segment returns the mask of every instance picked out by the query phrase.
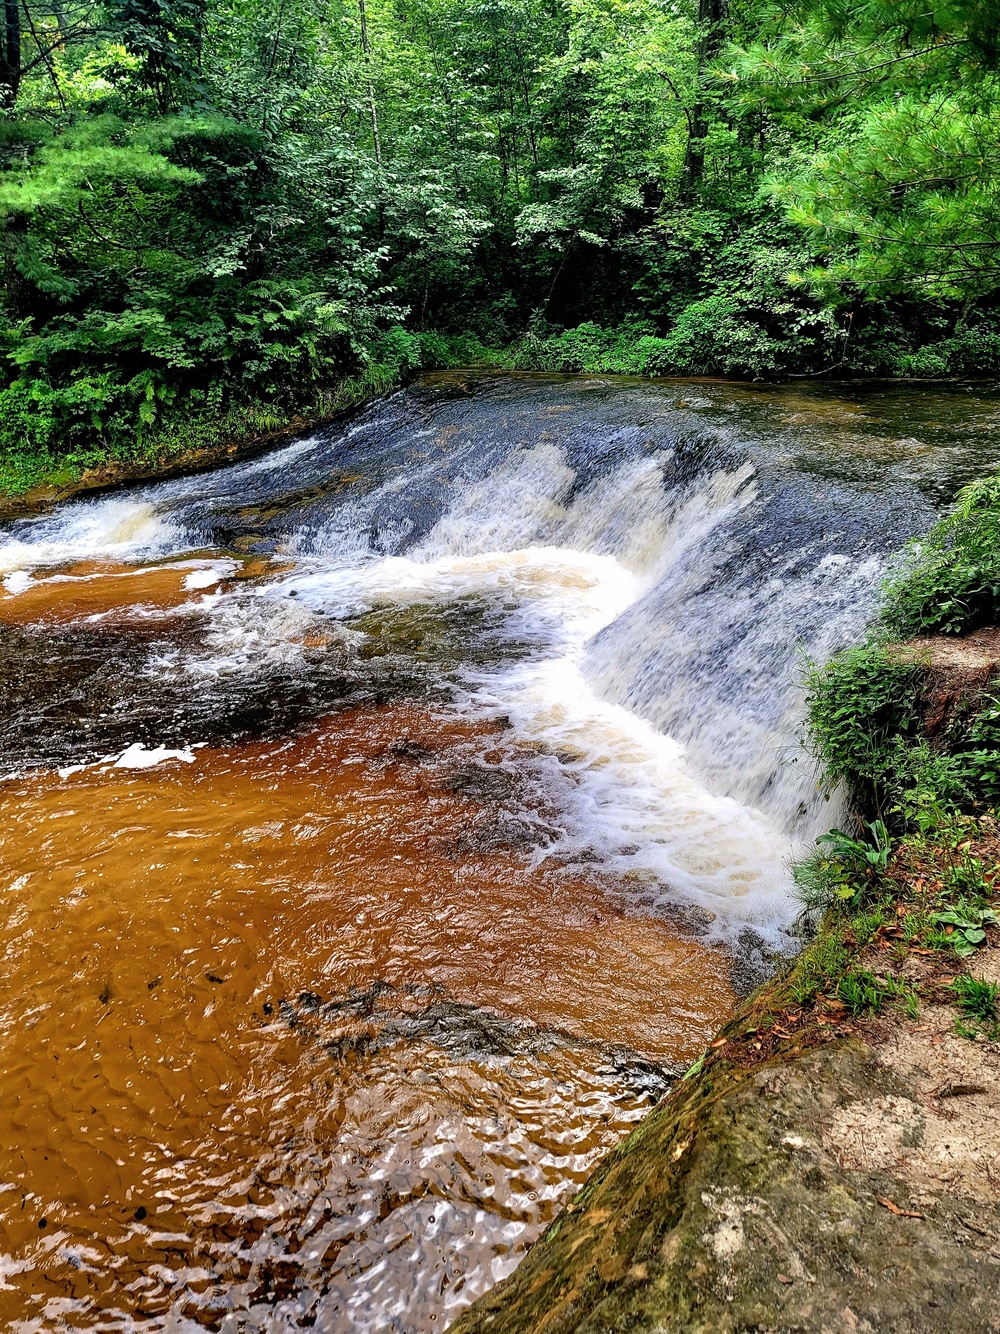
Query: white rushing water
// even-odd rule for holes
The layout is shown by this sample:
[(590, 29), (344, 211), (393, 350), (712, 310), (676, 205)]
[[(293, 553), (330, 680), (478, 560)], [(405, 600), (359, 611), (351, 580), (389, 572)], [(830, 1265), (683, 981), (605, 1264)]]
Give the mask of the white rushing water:
[(179, 530), (149, 501), (109, 495), (100, 499), (61, 506), (56, 512), (21, 523), (15, 535), (5, 540), (0, 534), (0, 575), (10, 590), (10, 575), (88, 559), (115, 561), (145, 559), (183, 547), (183, 529)]
[[(777, 947), (796, 912), (789, 862), (804, 843), (837, 820), (800, 745), (802, 653), (821, 659), (861, 632), (889, 553), (846, 549), (822, 532), (788, 542), (751, 570), (764, 506), (754, 459), (723, 452), (684, 472), (670, 446), (619, 449), (597, 468), (582, 470), (570, 444), (549, 436), (488, 449), (475, 439), (454, 443), (447, 464), (427, 444), (433, 429), (407, 422), (406, 457), (375, 485), (352, 490), (285, 530), (277, 549), (295, 568), (252, 591), (215, 592), (219, 571), (208, 562), (185, 582), (209, 622), (200, 654), (183, 663), (181, 650), (160, 651), (148, 669), (200, 677), (246, 677), (300, 660), (309, 624), (318, 616), (337, 621), (371, 612), (472, 605), (503, 614), (503, 637), (531, 649), (464, 670), (454, 706), (475, 716), (508, 719), (511, 739), (549, 759), (558, 835), (534, 855), (600, 863), (637, 902), (692, 907), (710, 935), (731, 939), (748, 926)], [(206, 547), (204, 483), (196, 477), (139, 493), (78, 503), (16, 528), (0, 546), (0, 566), (9, 593), (22, 590), (38, 570), (84, 559), (157, 560)], [(225, 472), (224, 499), (242, 501), (311, 465), (321, 447), (318, 436)], [(759, 541), (775, 541), (774, 521)]]
[[(562, 834), (537, 856), (597, 857), (621, 877), (629, 893), (646, 904), (690, 904), (723, 938), (750, 924), (775, 945), (796, 910), (788, 871), (794, 843), (773, 819), (731, 797), (708, 790), (688, 764), (683, 746), (595, 687), (589, 661), (599, 635), (611, 643), (621, 692), (641, 650), (633, 635), (615, 639), (624, 614), (681, 567), (683, 554), (712, 548), (712, 531), (755, 499), (751, 468), (720, 471), (671, 496), (662, 487), (661, 459), (630, 463), (569, 499), (575, 476), (561, 450), (547, 444), (516, 452), (478, 485), (467, 489), (407, 557), (360, 558), (355, 548), (348, 561), (293, 575), (266, 596), (288, 598), (338, 619), (380, 608), (449, 605), (466, 598), (511, 607), (510, 636), (546, 646), (540, 658), (474, 674), (462, 706), (476, 716), (499, 715), (511, 722), (515, 739), (560, 757)], [(332, 533), (314, 536), (312, 551), (334, 544)]]

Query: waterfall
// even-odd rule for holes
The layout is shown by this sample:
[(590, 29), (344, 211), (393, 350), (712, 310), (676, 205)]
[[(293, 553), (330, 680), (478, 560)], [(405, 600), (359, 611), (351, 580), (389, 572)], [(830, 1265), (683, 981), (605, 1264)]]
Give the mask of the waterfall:
[[(915, 486), (865, 487), (795, 459), (740, 423), (701, 416), (666, 390), (576, 383), (498, 381), (467, 394), (424, 387), (396, 395), (355, 419), (244, 465), (60, 507), (52, 515), (15, 522), (0, 540), (0, 570), (11, 593), (71, 560), (160, 560), (201, 550), (254, 552), (279, 559), (285, 571), (250, 589), (191, 588), (205, 627), (192, 647), (148, 660), (143, 671), (186, 671), (191, 693), (210, 675), (236, 689), (252, 672), (309, 670), (301, 646), (307, 623), (339, 624), (346, 645), (366, 616), (468, 612), (468, 661), (447, 674), (452, 709), (502, 720), (532, 762), (547, 804), (558, 812), (553, 831), (531, 856), (600, 866), (639, 905), (686, 908), (709, 937), (732, 939), (748, 926), (776, 946), (796, 911), (788, 866), (794, 854), (839, 816), (818, 787), (816, 767), (801, 745), (803, 665), (861, 637), (893, 551), (933, 519), (934, 507)], [(169, 745), (202, 741), (194, 723)]]

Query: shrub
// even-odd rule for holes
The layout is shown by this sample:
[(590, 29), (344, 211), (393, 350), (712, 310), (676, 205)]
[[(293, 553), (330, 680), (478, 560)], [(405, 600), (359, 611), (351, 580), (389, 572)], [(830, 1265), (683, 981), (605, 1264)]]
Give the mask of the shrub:
[(976, 482), (962, 491), (951, 515), (936, 525), (926, 537), (911, 547), (911, 568), (887, 589), (884, 622), (890, 633), (901, 638), (930, 633), (959, 634), (996, 622), (1000, 608), (1000, 474)]

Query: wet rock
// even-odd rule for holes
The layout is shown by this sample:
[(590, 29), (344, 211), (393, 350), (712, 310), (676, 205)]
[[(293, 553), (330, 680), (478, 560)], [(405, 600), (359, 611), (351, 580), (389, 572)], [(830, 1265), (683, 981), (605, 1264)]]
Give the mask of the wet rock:
[(0, 764), (11, 768), (88, 762), (123, 751), (130, 744), (181, 746), (195, 740), (223, 744), (284, 735), (340, 709), (398, 699), (448, 699), (449, 687), (419, 662), (394, 656), (373, 660), (359, 658), (350, 639), (316, 634), (313, 619), (304, 616), (297, 640), (271, 654), (249, 643), (245, 662), (216, 663), (227, 647), (207, 617), (199, 613), (131, 622), (0, 628)]
[(1000, 1329), (1000, 1204), (959, 1177), (953, 1185), (912, 1176), (906, 1155), (934, 1116), (918, 1086), (859, 1039), (847, 1039), (748, 1069), (720, 1060), (678, 1088), (605, 1163), (542, 1237), (514, 1275), (478, 1301), (451, 1326), (452, 1334), (553, 1334), (682, 1330), (689, 1334), (724, 1334), (728, 1331), (883, 1331), (917, 1334), (932, 1328), (980, 1334)]
[(304, 992), (294, 1001), (280, 1000), (278, 1013), (289, 1028), (317, 1044), (334, 1061), (369, 1055), (400, 1044), (424, 1043), (447, 1052), (458, 1060), (503, 1061), (526, 1056), (535, 1057), (564, 1048), (584, 1048), (601, 1054), (603, 1071), (614, 1076), (632, 1094), (658, 1102), (680, 1072), (641, 1057), (623, 1044), (598, 1044), (560, 1031), (502, 1017), (482, 1007), (450, 998), (440, 987), (417, 984), (398, 987), (380, 980), (365, 989), (351, 988), (346, 995), (325, 1001), (315, 992)]
[(521, 659), (532, 653), (532, 646), (509, 633), (510, 612), (508, 608), (492, 606), (480, 599), (467, 597), (440, 604), (380, 607), (345, 622), (350, 628), (366, 636), (359, 646), (360, 656), (369, 659), (395, 656), (429, 662), (445, 668), (467, 665), (487, 666)]

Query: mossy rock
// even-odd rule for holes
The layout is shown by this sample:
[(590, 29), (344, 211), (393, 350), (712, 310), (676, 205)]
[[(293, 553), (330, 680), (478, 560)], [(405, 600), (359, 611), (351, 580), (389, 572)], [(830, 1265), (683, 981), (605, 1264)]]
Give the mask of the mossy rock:
[(793, 1053), (746, 1070), (726, 1060), (710, 1060), (702, 1073), (682, 1083), (612, 1155), (546, 1232), (513, 1275), (479, 1300), (450, 1327), (451, 1334), (579, 1334), (679, 1330), (695, 1334), (726, 1334), (730, 1331), (886, 1331), (919, 1334), (931, 1329), (980, 1332), (1000, 1330), (1000, 1207), (988, 1195), (972, 1200), (940, 1190), (913, 1203), (915, 1184), (889, 1171), (849, 1165), (830, 1128), (891, 1111), (917, 1132), (928, 1114), (921, 1095), (856, 1037)]

